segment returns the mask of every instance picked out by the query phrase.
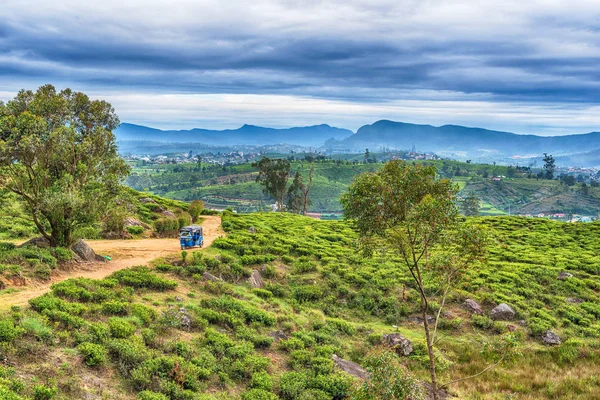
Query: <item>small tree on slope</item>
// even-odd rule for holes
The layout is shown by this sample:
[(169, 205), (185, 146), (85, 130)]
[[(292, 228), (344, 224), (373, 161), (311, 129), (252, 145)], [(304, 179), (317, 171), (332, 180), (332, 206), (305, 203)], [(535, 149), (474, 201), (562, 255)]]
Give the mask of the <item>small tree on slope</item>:
[[(350, 186), (347, 193), (342, 196), (341, 200), (346, 218), (352, 221), (359, 233), (367, 255), (378, 249), (390, 250), (398, 254), (402, 262), (401, 266), (409, 271), (420, 297), (421, 309), (429, 359), (429, 368), (434, 398), (438, 400), (438, 386), (434, 351), (437, 322), (449, 290), (460, 278), (463, 270), (483, 258), (486, 239), (482, 230), (475, 224), (460, 223), (458, 212), (454, 201), (458, 189), (448, 180), (438, 180), (433, 166), (409, 165), (402, 161), (396, 160), (387, 163), (379, 172), (360, 175)], [(442, 299), (433, 327), (428, 320), (428, 315), (432, 286), (437, 287)]]
[(113, 131), (119, 124), (119, 120), (110, 104), (103, 101), (92, 101), (84, 94), (67, 89), (59, 92), (51, 85), (44, 85), (35, 92), (22, 90), (16, 97), (5, 105), (0, 102), (0, 185), (20, 196), (40, 233), (49, 240), (52, 246), (70, 246), (74, 240), (73, 232), (77, 227), (98, 221), (120, 191), (120, 181), (129, 173), (129, 167), (118, 155)]

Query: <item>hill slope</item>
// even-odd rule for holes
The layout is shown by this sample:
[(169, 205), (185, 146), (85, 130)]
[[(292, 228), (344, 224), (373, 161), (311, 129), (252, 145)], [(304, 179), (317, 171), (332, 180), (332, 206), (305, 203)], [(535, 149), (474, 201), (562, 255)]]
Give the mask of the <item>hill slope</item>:
[(264, 145), (285, 143), (306, 146), (320, 146), (327, 140), (331, 138), (341, 140), (350, 136), (354, 132), (344, 129), (336, 128), (325, 124), (321, 125), (280, 129), (268, 128), (250, 125), (244, 125), (238, 129), (216, 130), (199, 129), (183, 130), (161, 130), (133, 124), (122, 123), (114, 133), (119, 141), (143, 141), (189, 143), (201, 143), (211, 145), (227, 146), (244, 145)]
[[(384, 348), (381, 336), (396, 330), (414, 343), (413, 353), (399, 360), (421, 380), (427, 377), (427, 358), (417, 312), (420, 303), (407, 271), (398, 268), (395, 256), (364, 258), (355, 250), (356, 234), (343, 222), (324, 222), (288, 214), (224, 214), (223, 225), (229, 236), (216, 240), (207, 255), (189, 257), (185, 267), (180, 258), (163, 261), (153, 271), (142, 268), (121, 271), (104, 280), (75, 279), (56, 284), (50, 293), (30, 301), (31, 310), (16, 309), (0, 320), (0, 350), (5, 364), (0, 365), (0, 397), (17, 400), (41, 397), (40, 393), (55, 392), (54, 400), (73, 398), (235, 400), (267, 400), (344, 399), (352, 391), (353, 379), (336, 369), (332, 354), (363, 364), (371, 350)], [(516, 343), (521, 353), (485, 374), (451, 387), (460, 399), (591, 399), (599, 393), (600, 351), (597, 344), (600, 328), (600, 296), (598, 224), (570, 224), (515, 218), (478, 218), (495, 237), (487, 265), (468, 271), (464, 283), (449, 299), (448, 312), (440, 319), (439, 374), (442, 381), (472, 374), (499, 359), (493, 349), (503, 337)], [(493, 321), (487, 316), (491, 308), (504, 301), (516, 310), (516, 322)], [(548, 328), (561, 336), (564, 344), (554, 347), (540, 345), (539, 336)], [(481, 302), (485, 315), (473, 317), (461, 307), (467, 297)], [(261, 271), (264, 289), (253, 288), (246, 280), (252, 270)], [(201, 276), (205, 271), (224, 280), (206, 281)], [(563, 281), (556, 277), (565, 270), (574, 276)]]

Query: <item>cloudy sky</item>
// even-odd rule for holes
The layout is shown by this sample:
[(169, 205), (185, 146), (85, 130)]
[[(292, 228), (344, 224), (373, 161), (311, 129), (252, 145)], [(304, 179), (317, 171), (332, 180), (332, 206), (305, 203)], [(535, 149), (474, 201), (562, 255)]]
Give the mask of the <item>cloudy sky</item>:
[(231, 128), (246, 123), (277, 127), (326, 123), (355, 130), (362, 125), (383, 119), (438, 125), (449, 123), (547, 135), (588, 132), (600, 129), (600, 2), (579, 0), (373, 0), (369, 1), (263, 0), (175, 0), (171, 2), (151, 0), (105, 0), (98, 2), (75, 0), (0, 0), (0, 99), (7, 101), (21, 88), (34, 89), (43, 83), (72, 88), (112, 102), (123, 121), (163, 128)]

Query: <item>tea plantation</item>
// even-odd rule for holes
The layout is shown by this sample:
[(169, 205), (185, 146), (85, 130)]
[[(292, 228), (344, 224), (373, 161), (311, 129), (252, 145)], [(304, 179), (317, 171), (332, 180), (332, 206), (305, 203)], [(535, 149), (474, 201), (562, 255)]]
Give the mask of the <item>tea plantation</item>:
[[(414, 351), (407, 357), (394, 357), (418, 379), (426, 380), (428, 361), (418, 314), (418, 296), (407, 273), (389, 253), (366, 258), (358, 250), (357, 235), (342, 221), (321, 221), (285, 213), (258, 213), (239, 216), (225, 211), (222, 225), (228, 236), (217, 239), (206, 252), (183, 253), (181, 258), (157, 261), (153, 268), (139, 267), (122, 270), (103, 280), (72, 279), (54, 285), (51, 292), (30, 301), (30, 309), (14, 309), (0, 320), (0, 399), (70, 399), (79, 398), (165, 400), (251, 399), (326, 400), (359, 397), (359, 381), (336, 369), (332, 354), (365, 365), (372, 351), (382, 347), (382, 334), (398, 332), (413, 341)], [(486, 265), (469, 271), (463, 283), (451, 295), (441, 317), (437, 358), (442, 382), (475, 374), (502, 358), (502, 363), (485, 373), (450, 387), (450, 392), (462, 399), (591, 399), (600, 397), (600, 223), (574, 224), (509, 217), (482, 217), (468, 221), (485, 225), (493, 238)], [(489, 319), (489, 311), (500, 302), (510, 305), (516, 312), (514, 321), (502, 322)], [(563, 342), (558, 346), (544, 346), (539, 338), (547, 329), (557, 333)], [(468, 297), (481, 303), (484, 315), (470, 315), (462, 306)], [(256, 289), (248, 281), (253, 269), (260, 272), (265, 287)], [(511, 343), (511, 353), (503, 357), (497, 350), (505, 343)], [(440, 287), (433, 283), (426, 289), (435, 295)], [(573, 275), (558, 280), (560, 272)]]

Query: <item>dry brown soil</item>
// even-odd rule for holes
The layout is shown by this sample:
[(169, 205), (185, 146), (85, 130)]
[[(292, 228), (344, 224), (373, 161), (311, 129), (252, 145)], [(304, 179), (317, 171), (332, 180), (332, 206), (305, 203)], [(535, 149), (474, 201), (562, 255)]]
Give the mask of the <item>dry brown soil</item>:
[[(108, 240), (98, 240), (86, 241), (98, 255), (109, 256), (113, 259), (108, 262), (82, 263), (76, 264), (71, 268), (58, 271), (53, 275), (50, 281), (44, 282), (33, 282), (12, 292), (0, 294), (0, 311), (4, 311), (15, 305), (21, 306), (27, 304), (28, 300), (39, 296), (49, 291), (52, 284), (71, 278), (81, 277), (95, 279), (101, 279), (119, 270), (133, 266), (144, 265), (158, 258), (176, 254), (181, 252), (178, 239), (171, 238), (167, 239)], [(217, 216), (203, 216), (203, 224), (204, 248), (209, 247), (216, 238), (224, 235), (221, 225), (221, 218)], [(199, 248), (188, 249), (189, 252), (202, 250)]]

